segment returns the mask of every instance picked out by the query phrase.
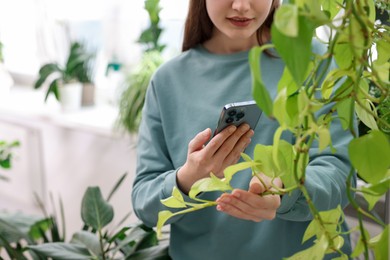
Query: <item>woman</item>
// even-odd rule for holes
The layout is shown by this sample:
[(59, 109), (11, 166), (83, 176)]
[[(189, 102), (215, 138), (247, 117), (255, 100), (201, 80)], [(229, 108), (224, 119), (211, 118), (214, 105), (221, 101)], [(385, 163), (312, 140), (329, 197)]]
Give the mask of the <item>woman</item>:
[[(213, 138), (211, 128), (215, 127), (222, 107), (228, 103), (252, 100), (250, 71), (247, 52), (253, 47), (270, 41), (270, 29), (275, 9), (280, 5), (278, 0), (190, 0), (188, 16), (186, 22), (182, 54), (163, 65), (155, 74), (148, 89), (139, 135), (137, 173), (132, 194), (133, 204), (136, 215), (149, 227), (156, 226), (159, 211), (166, 210), (159, 200), (169, 197), (174, 186), (178, 187), (185, 197), (194, 182), (213, 173), (220, 177), (226, 167), (237, 162), (243, 149), (251, 157), (256, 144), (272, 145), (274, 133), (278, 126), (277, 122), (263, 115), (254, 131), (246, 125), (228, 127)], [(309, 246), (312, 242), (301, 244), (304, 232), (311, 218), (310, 210), (299, 190), (281, 198), (277, 195), (259, 197), (264, 190), (248, 171), (235, 175), (231, 185), (237, 188), (230, 195), (213, 192), (201, 195), (210, 200), (217, 200), (219, 206), (178, 216), (169, 220), (171, 226), (169, 255), (174, 259), (279, 259), (290, 256)], [(347, 200), (345, 196), (345, 180), (349, 170), (349, 164), (344, 145), (352, 138), (335, 123), (332, 127), (332, 141), (338, 152), (334, 154), (324, 152), (319, 155), (317, 148), (310, 151), (311, 161), (307, 171), (306, 185), (318, 209), (323, 210), (334, 208), (339, 204), (345, 205)], [(277, 83), (282, 74), (284, 67), (282, 60), (266, 54), (262, 57), (263, 80), (272, 96), (276, 97)], [(294, 137), (290, 134), (284, 134), (283, 138), (292, 142)], [(282, 187), (281, 179), (276, 179), (275, 184)], [(344, 247), (350, 246), (347, 240)]]

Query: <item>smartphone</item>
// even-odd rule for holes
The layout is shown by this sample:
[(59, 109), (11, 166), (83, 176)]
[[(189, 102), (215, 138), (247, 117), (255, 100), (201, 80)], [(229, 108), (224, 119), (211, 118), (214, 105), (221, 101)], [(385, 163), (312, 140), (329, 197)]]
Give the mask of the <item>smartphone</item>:
[(249, 101), (233, 103), (228, 104), (223, 107), (217, 126), (214, 132), (214, 136), (220, 132), (228, 126), (233, 125), (238, 126), (244, 123), (247, 123), (251, 129), (255, 129), (260, 117), (262, 113), (261, 109), (257, 106), (256, 102), (252, 100), (253, 101)]

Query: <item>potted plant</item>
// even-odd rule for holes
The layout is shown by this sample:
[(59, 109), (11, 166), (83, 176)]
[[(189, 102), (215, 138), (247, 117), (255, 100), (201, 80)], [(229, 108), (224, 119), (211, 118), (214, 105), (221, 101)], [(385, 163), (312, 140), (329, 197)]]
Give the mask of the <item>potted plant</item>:
[(117, 127), (124, 129), (128, 132), (135, 133), (138, 131), (141, 115), (141, 111), (144, 104), (145, 95), (151, 76), (163, 61), (161, 54), (165, 47), (166, 46), (159, 43), (159, 38), (163, 29), (159, 26), (160, 20), (159, 14), (161, 10), (159, 4), (159, 0), (145, 0), (145, 9), (148, 13), (150, 20), (150, 26), (142, 32), (138, 41), (145, 46), (145, 50), (139, 64), (127, 77), (125, 81), (123, 90), (119, 102), (119, 113), (117, 121)]
[(53, 94), (57, 100), (61, 103), (62, 108), (65, 110), (73, 110), (77, 109), (81, 106), (82, 88), (82, 82), (90, 81), (90, 69), (89, 65), (92, 57), (92, 55), (86, 52), (85, 47), (80, 43), (76, 41), (71, 43), (69, 53), (65, 65), (63, 66), (58, 63), (49, 63), (42, 66), (39, 71), (39, 76), (34, 86), (35, 89), (42, 87), (45, 82), (49, 81), (45, 99), (46, 102), (49, 95)]

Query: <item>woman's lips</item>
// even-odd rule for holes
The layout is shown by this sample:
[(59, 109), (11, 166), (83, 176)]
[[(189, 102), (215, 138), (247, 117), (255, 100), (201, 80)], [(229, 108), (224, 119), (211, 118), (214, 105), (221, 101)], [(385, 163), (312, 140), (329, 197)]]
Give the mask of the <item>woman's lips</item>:
[(230, 22), (231, 23), (235, 26), (240, 27), (245, 27), (249, 25), (252, 21), (254, 19), (244, 18), (237, 17), (233, 17), (231, 18), (227, 18)]

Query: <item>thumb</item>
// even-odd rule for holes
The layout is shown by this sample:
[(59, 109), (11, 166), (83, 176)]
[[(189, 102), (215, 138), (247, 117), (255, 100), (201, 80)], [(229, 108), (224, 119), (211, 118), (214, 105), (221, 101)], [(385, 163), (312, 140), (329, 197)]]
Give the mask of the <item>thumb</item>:
[(212, 133), (210, 128), (208, 128), (199, 133), (190, 141), (189, 146), (189, 153), (202, 149), (204, 144), (210, 139)]
[(253, 177), (250, 182), (249, 186), (249, 190), (248, 191), (255, 194), (260, 194), (264, 192), (265, 190), (265, 188), (263, 184), (259, 181), (257, 177)]

